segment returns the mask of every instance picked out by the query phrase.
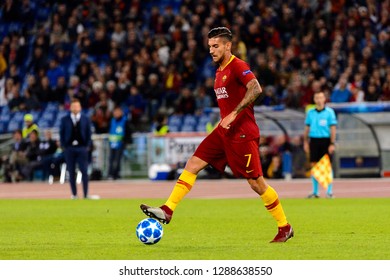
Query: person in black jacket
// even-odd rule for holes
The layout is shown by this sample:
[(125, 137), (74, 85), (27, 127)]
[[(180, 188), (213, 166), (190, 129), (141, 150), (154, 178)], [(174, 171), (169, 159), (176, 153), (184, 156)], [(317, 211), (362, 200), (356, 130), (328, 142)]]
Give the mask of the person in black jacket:
[(22, 178), (20, 171), (22, 165), (27, 163), (27, 159), (26, 156), (25, 151), (27, 147), (26, 141), (22, 138), (22, 130), (18, 129), (13, 132), (13, 139), (14, 141), (12, 145), (11, 150), (8, 156), (4, 156), (2, 159), (4, 174), (4, 182), (13, 182), (20, 181)]
[(40, 141), (37, 130), (32, 130), (29, 135), (28, 137), (27, 146), (25, 151), (25, 155), (27, 159), (27, 163), (22, 165), (21, 170), (21, 172), (24, 179), (32, 181), (33, 179), (33, 171), (38, 167), (41, 165), (40, 158)]
[(82, 109), (80, 101), (77, 99), (73, 99), (70, 106), (70, 114), (69, 114), (62, 118), (60, 126), (60, 140), (61, 146), (64, 152), (65, 160), (67, 166), (67, 170), (69, 174), (69, 178), (72, 196), (70, 197), (73, 199), (77, 199), (76, 177), (76, 163), (82, 175), (82, 179), (84, 198), (86, 199), (90, 198), (88, 195), (88, 187), (89, 181), (88, 174), (89, 152), (92, 146), (91, 131), (91, 122), (87, 115), (82, 113)]
[(56, 140), (52, 138), (52, 133), (50, 129), (44, 131), (45, 139), (44, 139), (40, 141), (39, 150), (39, 155), (40, 163), (39, 168), (43, 169), (42, 170), (42, 179), (43, 181), (47, 179), (52, 170), (51, 165), (54, 164), (54, 156), (58, 148), (57, 142)]

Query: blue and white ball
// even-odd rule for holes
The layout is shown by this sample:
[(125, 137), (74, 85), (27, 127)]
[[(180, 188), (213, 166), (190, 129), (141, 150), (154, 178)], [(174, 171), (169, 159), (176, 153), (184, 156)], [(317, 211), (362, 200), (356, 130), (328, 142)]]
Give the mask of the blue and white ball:
[(158, 243), (161, 239), (163, 235), (163, 228), (161, 224), (155, 219), (151, 218), (147, 218), (141, 221), (140, 221), (136, 228), (136, 234), (138, 239), (144, 244), (148, 245), (152, 245)]

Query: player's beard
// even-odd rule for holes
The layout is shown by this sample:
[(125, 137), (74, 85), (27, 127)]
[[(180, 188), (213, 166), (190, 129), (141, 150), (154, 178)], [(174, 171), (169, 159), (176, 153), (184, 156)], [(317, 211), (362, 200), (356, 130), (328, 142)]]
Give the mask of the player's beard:
[(223, 61), (225, 57), (225, 54), (223, 54), (218, 61), (214, 61), (213, 59), (213, 64), (216, 66), (220, 66)]

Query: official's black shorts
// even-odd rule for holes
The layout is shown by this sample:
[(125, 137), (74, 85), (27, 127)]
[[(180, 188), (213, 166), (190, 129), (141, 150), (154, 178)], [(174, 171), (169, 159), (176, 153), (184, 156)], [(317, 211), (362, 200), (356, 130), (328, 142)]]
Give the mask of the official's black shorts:
[(310, 162), (317, 162), (326, 154), (328, 154), (328, 148), (330, 144), (330, 138), (310, 138)]

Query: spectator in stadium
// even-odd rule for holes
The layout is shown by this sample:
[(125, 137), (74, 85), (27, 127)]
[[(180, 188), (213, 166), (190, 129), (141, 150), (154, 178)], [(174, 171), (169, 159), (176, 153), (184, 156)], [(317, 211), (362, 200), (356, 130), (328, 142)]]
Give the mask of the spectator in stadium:
[(142, 116), (143, 116), (145, 111), (146, 103), (143, 97), (138, 89), (135, 85), (130, 86), (130, 91), (128, 97), (126, 101), (127, 108), (129, 109), (129, 113), (131, 117), (131, 123), (135, 126), (137, 127), (141, 122)]
[(55, 160), (55, 153), (57, 152), (58, 146), (58, 141), (52, 138), (52, 132), (49, 128), (44, 131), (44, 139), (41, 139), (39, 146), (39, 159), (40, 163), (41, 164), (36, 167), (37, 168), (42, 170), (42, 180), (46, 180), (51, 173), (52, 167), (51, 165), (54, 164)]
[(112, 100), (108, 98), (106, 93), (107, 92), (103, 91), (100, 94), (100, 99), (95, 106), (91, 118), (91, 120), (93, 124), (95, 129), (95, 133), (100, 134), (104, 133), (108, 133), (113, 110), (114, 108), (114, 104)]
[[(157, 112), (160, 107), (163, 106), (170, 107), (170, 103), (169, 105), (167, 99), (165, 99), (165, 94), (166, 94), (163, 87), (160, 82), (158, 75), (154, 73), (151, 73), (148, 77), (148, 83), (146, 87), (145, 88), (144, 96), (147, 101), (148, 105), (149, 118), (153, 118)], [(166, 102), (163, 103), (164, 99)]]
[(275, 90), (274, 86), (270, 85), (266, 87), (265, 86), (264, 95), (264, 96), (260, 102), (261, 105), (270, 106), (274, 106), (279, 104), (277, 97), (275, 93), (276, 90)]
[(195, 112), (197, 108), (196, 107), (196, 100), (193, 94), (193, 93), (189, 87), (185, 87), (181, 89), (180, 96), (179, 95), (177, 102), (175, 113), (184, 115), (185, 114), (189, 114), (193, 115)]
[(20, 84), (22, 81), (22, 77), (20, 75), (17, 65), (14, 63), (9, 66), (9, 72), (8, 76), (13, 80), (14, 84)]
[(126, 102), (129, 95), (130, 88), (132, 84), (129, 78), (127, 73), (123, 71), (122, 71), (117, 74), (119, 75), (116, 89), (111, 97), (111, 98), (114, 102), (115, 106), (121, 106), (126, 105)]
[[(268, 168), (271, 162), (272, 156), (272, 149), (268, 141), (267, 137), (261, 135), (259, 139), (259, 147), (260, 155), (262, 170), (268, 170)], [(266, 172), (265, 176), (268, 176)]]
[[(165, 95), (161, 92), (158, 96), (157, 93), (151, 95), (152, 89), (148, 95), (153, 96), (153, 100), (154, 99), (158, 100), (158, 104), (161, 105), (163, 97), (165, 100), (165, 106), (168, 108), (173, 108), (176, 101), (179, 95), (182, 84), (182, 78), (179, 71), (174, 63), (170, 63), (167, 68), (164, 74), (163, 79), (163, 84)], [(149, 81), (152, 85), (156, 85), (158, 82), (158, 76), (152, 73), (149, 77)]]
[(305, 178), (307, 177), (306, 173), (310, 168), (308, 165), (308, 159), (305, 151), (303, 146), (303, 137), (299, 136), (295, 136), (291, 138), (290, 144), (292, 159), (292, 178)]
[(11, 91), (7, 93), (8, 102), (8, 106), (11, 111), (23, 111), (25, 108), (25, 97), (20, 94), (20, 86), (17, 84), (12, 84)]
[(2, 45), (0, 45), (0, 79), (5, 79), (5, 77), (4, 75), (8, 67), (8, 65), (6, 60), (4, 56), (4, 46)]
[[(4, 106), (8, 105), (8, 100), (6, 88), (6, 76), (5, 74), (8, 66), (7, 63), (6, 59), (5, 59), (3, 54), (4, 50), (4, 46), (2, 45), (0, 45), (0, 106)], [(8, 78), (9, 80), (13, 82), (14, 81), (10, 78)]]
[(31, 60), (27, 67), (27, 71), (35, 74), (39, 72), (41, 70), (46, 68), (47, 66), (47, 61), (46, 52), (45, 54), (42, 48), (37, 46), (38, 47), (35, 47), (33, 51), (33, 55)]
[(376, 83), (370, 83), (368, 86), (367, 91), (364, 97), (364, 100), (368, 102), (374, 102), (378, 101), (381, 93), (379, 88), (374, 84)]
[(115, 93), (117, 90), (116, 86), (116, 82), (113, 80), (108, 80), (105, 85), (105, 90), (107, 94), (107, 96), (110, 100), (114, 100), (111, 98), (117, 93)]
[(13, 141), (12, 145), (11, 150), (8, 155), (7, 155), (2, 158), (4, 174), (4, 182), (16, 182), (22, 180), (21, 167), (27, 163), (27, 160), (25, 152), (27, 145), (25, 139), (23, 139), (21, 130), (15, 130), (13, 133)]
[(41, 164), (40, 149), (40, 141), (37, 130), (32, 130), (30, 134), (28, 135), (28, 139), (26, 148), (25, 153), (27, 159), (26, 163), (22, 165), (21, 169), (21, 173), (22, 177), (26, 180), (31, 181), (33, 180), (33, 173), (35, 169), (39, 167), (42, 163)]
[(52, 90), (56, 88), (57, 87), (58, 79), (61, 77), (65, 77), (65, 75), (64, 71), (59, 65), (56, 59), (55, 60), (54, 58), (49, 61), (49, 68), (46, 73), (47, 76), (49, 81), (49, 85)]
[(120, 22), (115, 22), (113, 31), (111, 35), (111, 41), (113, 41), (117, 43), (120, 48), (125, 42), (126, 32), (123, 27), (123, 24)]
[(196, 114), (201, 115), (205, 110), (205, 109), (213, 107), (212, 106), (212, 101), (211, 97), (207, 95), (206, 90), (204, 86), (201, 86), (197, 88), (196, 99), (195, 97), (196, 103)]
[(181, 82), (188, 87), (193, 90), (196, 87), (198, 79), (197, 70), (196, 64), (195, 63), (191, 57), (187, 57), (184, 61), (184, 63), (181, 76)]
[[(88, 97), (88, 108), (92, 108), (96, 107), (97, 104), (102, 101), (102, 97), (104, 103), (107, 103), (107, 96), (104, 91), (103, 83), (100, 81), (94, 81), (92, 84), (92, 91), (89, 92)], [(110, 112), (112, 112), (112, 107)], [(101, 94), (104, 93), (103, 95)]]
[(351, 102), (364, 102), (365, 94), (361, 88), (360, 87), (352, 86), (351, 89)]
[(40, 78), (39, 87), (37, 91), (37, 97), (40, 102), (40, 103), (45, 104), (50, 101), (51, 101), (53, 95), (53, 91), (50, 85), (50, 83), (49, 79), (45, 74), (44, 76)]
[(386, 76), (383, 85), (382, 90), (382, 94), (380, 98), (383, 101), (390, 101), (390, 71)]
[(27, 88), (26, 88), (30, 93), (30, 94), (34, 96), (38, 99), (39, 83), (38, 85), (36, 77), (32, 74), (28, 74), (27, 77)]
[(341, 76), (337, 84), (331, 94), (331, 102), (337, 103), (344, 102), (348, 102), (351, 100), (351, 96), (352, 96), (351, 92), (348, 88), (348, 82), (346, 77), (345, 76)]
[(69, 109), (71, 101), (71, 100), (75, 99), (79, 100), (82, 106), (82, 108), (88, 108), (88, 89), (86, 85), (81, 83), (80, 78), (80, 77), (76, 75), (72, 75), (70, 78), (68, 92), (67, 90), (67, 95), (65, 96), (65, 100), (64, 105), (65, 109)]
[(280, 179), (284, 178), (283, 174), (282, 163), (282, 159), (280, 154), (277, 153), (272, 155), (270, 164), (266, 170), (266, 178)]
[(68, 87), (65, 76), (59, 76), (57, 80), (57, 84), (55, 88), (53, 89), (52, 96), (49, 101), (56, 102), (59, 104), (63, 104), (65, 102), (65, 98), (67, 94), (68, 88)]
[(25, 110), (28, 111), (35, 110), (39, 110), (41, 109), (41, 105), (39, 101), (35, 95), (31, 94), (30, 90), (27, 87), (24, 92), (24, 102)]

